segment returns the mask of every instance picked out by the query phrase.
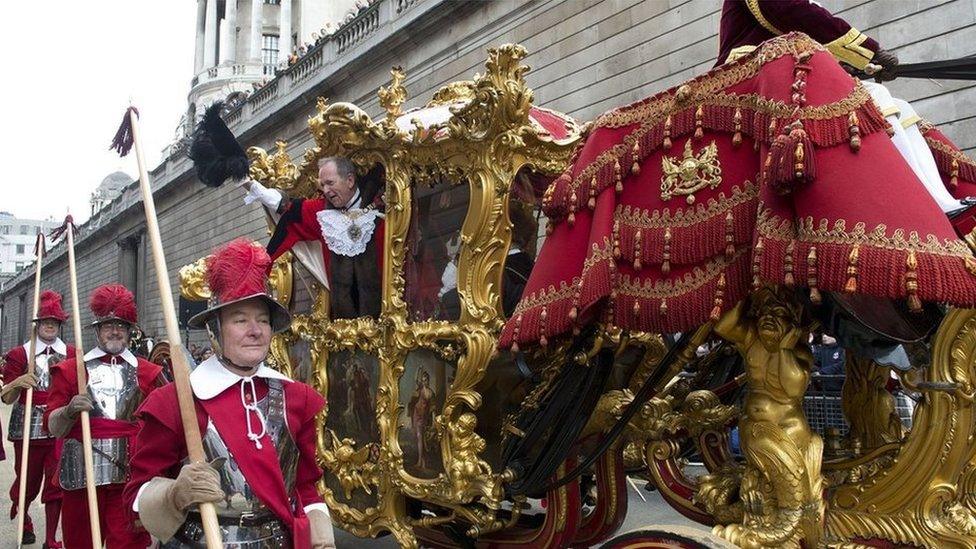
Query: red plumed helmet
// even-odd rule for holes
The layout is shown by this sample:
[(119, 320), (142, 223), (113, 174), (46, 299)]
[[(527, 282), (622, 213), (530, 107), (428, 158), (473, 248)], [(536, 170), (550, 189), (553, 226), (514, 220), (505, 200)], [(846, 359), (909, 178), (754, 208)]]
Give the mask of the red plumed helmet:
[(133, 294), (124, 286), (117, 284), (107, 284), (95, 289), (90, 298), (90, 307), (95, 317), (94, 325), (109, 321), (117, 320), (132, 324), (137, 324), (137, 310)]
[(271, 297), (267, 289), (268, 275), (272, 261), (264, 247), (246, 238), (239, 238), (217, 249), (206, 261), (208, 285), (211, 293), (208, 309), (192, 317), (188, 322), (189, 326), (200, 328), (224, 306), (249, 299), (258, 298), (268, 303), (274, 332), (285, 330), (290, 324), (290, 313)]
[(62, 307), (62, 296), (56, 292), (51, 290), (45, 290), (40, 293), (38, 314), (34, 321), (49, 319), (53, 319), (59, 322), (63, 322), (68, 318)]

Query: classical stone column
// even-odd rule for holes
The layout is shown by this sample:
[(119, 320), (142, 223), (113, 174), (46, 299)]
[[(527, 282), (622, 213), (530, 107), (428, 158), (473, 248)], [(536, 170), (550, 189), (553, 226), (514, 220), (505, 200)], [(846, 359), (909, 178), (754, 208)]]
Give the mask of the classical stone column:
[(220, 57), (221, 63), (226, 62), (234, 62), (236, 58), (237, 11), (237, 4), (236, 0), (226, 0), (225, 16), (221, 24), (221, 38)]
[(207, 0), (197, 0), (197, 9), (195, 45), (194, 70), (194, 75), (198, 74), (203, 68), (204, 51), (205, 17), (206, 6)]
[(207, 4), (206, 8), (205, 25), (204, 52), (204, 69), (216, 66), (217, 41), (217, 0), (206, 0)]
[(262, 14), (263, 0), (251, 0), (251, 18), (250, 41), (250, 61), (256, 63), (261, 63), (262, 33)]
[(292, 43), (291, 39), (292, 33), (292, 11), (291, 0), (280, 0), (279, 38), (279, 52), (278, 56), (279, 62), (284, 59), (287, 59), (291, 52), (292, 48)]

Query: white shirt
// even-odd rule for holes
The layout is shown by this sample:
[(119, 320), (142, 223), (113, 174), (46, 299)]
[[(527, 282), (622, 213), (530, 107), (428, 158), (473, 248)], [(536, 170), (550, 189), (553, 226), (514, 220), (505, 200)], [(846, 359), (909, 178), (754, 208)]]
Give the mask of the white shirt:
[[(86, 363), (91, 360), (97, 359), (108, 355), (108, 353), (99, 347), (96, 347), (84, 355), (83, 359)], [(138, 364), (137, 357), (127, 348), (120, 353), (117, 356), (135, 368)]]
[[(60, 338), (56, 338), (54, 342), (50, 344), (43, 342), (40, 338), (36, 338), (35, 345), (35, 357), (46, 353), (47, 349), (50, 348), (53, 352), (63, 356), (67, 356), (67, 350), (66, 345)], [(29, 341), (23, 344), (25, 354), (29, 356), (30, 352), (30, 343)]]

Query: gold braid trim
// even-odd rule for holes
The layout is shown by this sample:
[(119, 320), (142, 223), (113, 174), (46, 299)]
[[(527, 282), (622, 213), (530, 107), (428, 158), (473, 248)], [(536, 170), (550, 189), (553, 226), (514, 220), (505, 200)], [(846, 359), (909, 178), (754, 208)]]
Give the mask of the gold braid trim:
[(618, 287), (618, 293), (623, 296), (641, 298), (649, 300), (672, 298), (697, 290), (726, 270), (729, 265), (737, 261), (750, 248), (746, 246), (738, 249), (732, 257), (728, 258), (723, 254), (710, 261), (703, 267), (696, 267), (678, 279), (666, 279), (654, 281), (649, 280), (641, 281), (639, 277), (623, 276)]
[(839, 60), (856, 68), (862, 70), (868, 65), (875, 55), (871, 50), (861, 45), (866, 41), (868, 37), (853, 27), (842, 36), (826, 44), (826, 48)]
[(749, 10), (762, 27), (775, 35), (781, 35), (784, 33), (776, 28), (762, 13), (759, 6), (759, 0), (746, 0), (746, 4)]
[(526, 310), (550, 304), (559, 301), (572, 298), (575, 294), (581, 281), (581, 277), (574, 277), (571, 282), (561, 281), (558, 289), (553, 285), (523, 297), (518, 304), (512, 316), (513, 317)]
[[(677, 101), (673, 96), (668, 95), (642, 104), (629, 111), (619, 110), (608, 112), (596, 120), (594, 127), (616, 128), (641, 122), (640, 126), (616, 144), (599, 154), (568, 184), (566, 194), (576, 191), (583, 185), (588, 183), (600, 170), (623, 157), (642, 137), (674, 111)], [(756, 94), (725, 94), (715, 91), (689, 101), (689, 109), (698, 105), (749, 108), (778, 118), (792, 115), (796, 108), (782, 102), (763, 98)], [(810, 120), (828, 120), (847, 115), (870, 101), (870, 93), (858, 82), (849, 95), (838, 101), (829, 104), (804, 107), (799, 110), (799, 118)], [(560, 183), (558, 179), (551, 184), (551, 188)], [(715, 86), (721, 90), (727, 86)], [(704, 87), (711, 90), (713, 85)]]
[[(662, 117), (673, 113), (676, 106), (695, 107), (700, 104), (706, 104), (724, 89), (757, 75), (762, 66), (780, 57), (788, 55), (796, 56), (817, 51), (825, 51), (823, 46), (804, 35), (789, 35), (772, 39), (764, 43), (750, 55), (737, 62), (723, 65), (676, 88), (670, 89), (651, 97), (607, 112), (596, 118), (590, 131), (601, 127), (614, 128)], [(691, 94), (679, 103), (677, 99), (677, 89), (688, 85)], [(728, 94), (724, 94), (729, 97), (738, 97)], [(750, 94), (739, 97), (751, 97)]]
[(583, 275), (585, 276), (586, 272), (595, 265), (603, 261), (613, 257), (610, 239), (605, 237), (602, 247), (595, 243), (592, 244), (591, 253), (584, 262)]
[(669, 208), (651, 211), (630, 206), (617, 206), (615, 217), (621, 224), (642, 229), (653, 229), (671, 227), (689, 227), (724, 214), (735, 207), (757, 199), (759, 192), (759, 186), (749, 181), (745, 181), (742, 189), (737, 185), (733, 187), (731, 196), (727, 199), (724, 193), (720, 193), (718, 197), (709, 199), (707, 204), (700, 203), (694, 208), (676, 211), (672, 214)]
[(964, 258), (972, 257), (972, 252), (963, 240), (940, 240), (934, 235), (929, 234), (923, 238), (915, 231), (909, 232), (907, 237), (904, 229), (895, 229), (889, 237), (887, 225), (879, 224), (873, 229), (868, 231), (864, 222), (856, 222), (851, 230), (847, 230), (847, 221), (843, 219), (834, 220), (832, 228), (828, 219), (815, 220), (811, 215), (796, 221), (782, 218), (774, 214), (771, 210), (760, 203), (757, 228), (762, 237), (777, 240), (797, 240), (817, 244), (835, 244), (848, 246), (861, 245), (896, 251), (915, 251), (934, 255)]
[[(765, 98), (757, 94), (741, 94), (721, 93), (717, 90), (691, 100), (688, 108), (703, 106), (713, 106), (746, 109), (752, 109), (778, 118), (791, 117), (796, 112), (801, 119), (810, 120), (827, 120), (849, 115), (851, 111), (857, 109), (870, 99), (870, 94), (860, 82), (856, 82), (850, 94), (840, 100), (827, 104), (802, 107), (798, 111), (796, 106), (782, 101)], [(651, 126), (661, 121), (668, 115), (675, 115), (676, 101), (661, 100), (644, 104), (630, 111), (613, 111), (606, 113), (596, 120), (596, 127), (612, 129), (635, 124), (643, 121), (650, 122)], [(635, 133), (642, 129), (638, 128)]]
[[(976, 163), (963, 152), (952, 147), (937, 139), (926, 136), (924, 137), (929, 147), (934, 150), (947, 155), (952, 159), (957, 161), (960, 165), (967, 164), (976, 169)], [(924, 131), (932, 128), (931, 124), (923, 130), (921, 125), (927, 123), (923, 120), (919, 122), (920, 130)]]

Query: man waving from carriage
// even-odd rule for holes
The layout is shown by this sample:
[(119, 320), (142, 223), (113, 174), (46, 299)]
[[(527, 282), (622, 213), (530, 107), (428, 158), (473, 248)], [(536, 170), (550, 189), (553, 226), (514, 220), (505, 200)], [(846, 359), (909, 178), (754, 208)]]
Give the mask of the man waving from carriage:
[[(239, 181), (246, 190), (245, 204), (261, 203), (276, 222), (276, 228), (266, 248), (273, 261), (290, 250), (295, 251), (317, 279), (331, 291), (331, 318), (378, 317), (380, 309), (381, 276), (384, 230), (384, 214), (377, 198), (383, 187), (383, 170), (379, 166), (363, 176), (357, 175), (356, 165), (346, 157), (337, 156), (318, 159), (317, 186), (321, 196), (314, 198), (289, 198), (277, 189), (270, 189), (248, 177), (249, 162), (242, 148), (220, 117), (221, 103), (209, 107), (195, 133), (190, 152), (199, 178), (206, 185), (216, 187), (229, 180)], [(321, 254), (306, 247), (305, 243), (321, 243)]]

